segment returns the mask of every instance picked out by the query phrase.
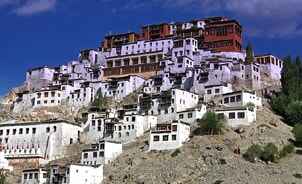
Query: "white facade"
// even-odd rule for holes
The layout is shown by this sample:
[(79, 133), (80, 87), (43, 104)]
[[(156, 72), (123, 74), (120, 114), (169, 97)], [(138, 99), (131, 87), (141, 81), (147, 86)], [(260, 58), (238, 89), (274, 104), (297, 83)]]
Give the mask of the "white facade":
[[(140, 110), (145, 112), (151, 115), (156, 115), (158, 118), (158, 123), (163, 122), (165, 122), (171, 120), (175, 120), (177, 112), (187, 111), (189, 109), (196, 108), (198, 104), (199, 100), (199, 96), (195, 94), (190, 92), (178, 89), (171, 89), (171, 90), (163, 92), (159, 94), (154, 96), (148, 103), (149, 103), (149, 108), (147, 108), (142, 105), (140, 106)], [(140, 99), (141, 103), (144, 103), (144, 99), (142, 98)]]
[(256, 95), (256, 93), (241, 91), (236, 91), (238, 92), (226, 93), (228, 94), (223, 94), (222, 104), (227, 107), (241, 107), (245, 106), (249, 103), (253, 103), (257, 108), (262, 107), (262, 99)]
[(227, 108), (219, 109), (215, 111), (218, 115), (220, 117), (225, 119), (227, 123), (230, 127), (247, 126), (252, 125), (250, 124), (256, 121), (256, 109), (250, 110), (248, 108), (244, 107), (230, 107), (232, 108)]
[(123, 98), (137, 90), (138, 88), (142, 87), (145, 81), (143, 78), (135, 75), (130, 75), (126, 77), (115, 78), (111, 78), (102, 84), (101, 89), (102, 95), (106, 97), (112, 97), (117, 100), (122, 100)]
[(209, 85), (205, 86), (205, 90), (204, 99), (205, 102), (209, 102), (210, 100), (214, 98), (222, 95), (228, 93), (233, 92), (232, 87), (233, 86), (229, 83), (225, 83), (227, 84), (217, 85)]
[(156, 128), (152, 129), (150, 132), (149, 146), (149, 150), (167, 150), (180, 148), (183, 144), (185, 142), (189, 140), (190, 130), (190, 125), (182, 122), (180, 121), (172, 121), (174, 122), (167, 123), (157, 124)]
[(51, 166), (50, 171), (50, 184), (101, 184), (103, 180), (103, 165), (102, 165), (95, 167), (82, 165), (72, 164), (74, 165), (63, 166), (65, 167), (55, 165)]
[(80, 133), (82, 131), (80, 126), (76, 124), (65, 121), (59, 121), (37, 122), (20, 123), (13, 121), (9, 122), (4, 122), (0, 124), (0, 143), (4, 144), (4, 153), (6, 158), (14, 159), (23, 158), (38, 158), (46, 160), (52, 160), (63, 157), (64, 146), (72, 144), (78, 142)]
[(22, 179), (21, 184), (47, 184), (48, 180), (47, 174), (47, 170), (40, 168), (38, 169), (29, 169), (23, 170), (22, 175)]
[(122, 143), (120, 142), (109, 141), (103, 140), (96, 144), (92, 144), (90, 149), (86, 149), (82, 151), (81, 158), (81, 164), (86, 165), (95, 166), (109, 163), (115, 159), (121, 154), (122, 154)]
[(280, 80), (281, 78), (281, 72), (283, 67), (283, 63), (285, 63), (277, 57), (269, 54), (268, 55), (256, 56), (255, 57), (257, 61), (258, 64), (259, 62), (261, 69), (261, 73), (270, 77), (271, 79), (276, 80)]
[(173, 47), (173, 40), (171, 39), (161, 39), (163, 40), (149, 41), (138, 41), (136, 42), (123, 45), (120, 50), (116, 48), (112, 48), (109, 52), (106, 52), (104, 53), (107, 58), (109, 57), (122, 56), (138, 54), (150, 53), (159, 51), (163, 51), (164, 53), (168, 53)]
[(114, 122), (113, 131), (108, 138), (110, 140), (118, 141), (123, 143), (124, 144), (134, 141), (137, 138), (144, 135), (145, 132), (149, 130), (157, 124), (158, 119), (156, 116), (148, 115), (129, 114), (124, 116), (123, 119), (115, 123)]
[(50, 84), (53, 79), (53, 78), (55, 71), (54, 69), (46, 66), (43, 67), (35, 68), (28, 71), (27, 70), (26, 77), (26, 82), (25, 82), (29, 88), (38, 89), (44, 87), (45, 87), (49, 84)]

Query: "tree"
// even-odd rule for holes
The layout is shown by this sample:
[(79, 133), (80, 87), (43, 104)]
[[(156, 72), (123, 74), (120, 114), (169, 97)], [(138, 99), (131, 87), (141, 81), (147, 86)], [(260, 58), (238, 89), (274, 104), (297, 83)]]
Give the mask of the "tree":
[(199, 126), (203, 132), (205, 132), (210, 135), (217, 134), (221, 134), (223, 129), (225, 126), (225, 119), (221, 117), (217, 117), (219, 116), (215, 113), (213, 112), (207, 112), (201, 120), (200, 119)]
[(282, 116), (285, 116), (286, 114), (286, 108), (289, 103), (289, 98), (285, 94), (281, 94), (277, 96), (274, 96), (271, 101), (271, 106), (273, 110), (277, 113)]
[(249, 65), (250, 64), (254, 63), (254, 53), (253, 48), (251, 43), (249, 42), (246, 49), (246, 61)]
[(294, 133), (295, 140), (298, 145), (302, 145), (302, 124), (296, 124), (293, 130), (293, 135)]
[(91, 105), (95, 107), (97, 107), (101, 109), (107, 108), (108, 106), (108, 99), (107, 101), (106, 97), (103, 96), (101, 90), (98, 90), (96, 94), (95, 98)]
[(280, 152), (279, 153), (279, 158), (281, 158), (285, 157), (289, 154), (293, 153), (295, 149), (295, 148), (293, 144), (289, 144), (285, 146), (284, 146)]
[(298, 124), (296, 123), (302, 124), (302, 101), (294, 101), (290, 103), (285, 110), (286, 116), (287, 121), (288, 119), (288, 123), (293, 125)]
[(262, 160), (267, 162), (271, 161), (269, 162), (276, 162), (278, 158), (278, 149), (276, 145), (272, 143), (270, 143), (266, 145), (263, 150), (261, 157)]
[(244, 106), (250, 111), (254, 111), (255, 107), (255, 104), (251, 102), (248, 103)]
[(243, 156), (246, 160), (251, 162), (255, 162), (256, 158), (260, 159), (262, 155), (262, 153), (263, 151), (261, 146), (257, 144), (253, 144), (255, 145), (250, 146), (246, 152), (245, 152)]
[(5, 169), (0, 169), (0, 184), (6, 184), (7, 172), (8, 171), (3, 170)]

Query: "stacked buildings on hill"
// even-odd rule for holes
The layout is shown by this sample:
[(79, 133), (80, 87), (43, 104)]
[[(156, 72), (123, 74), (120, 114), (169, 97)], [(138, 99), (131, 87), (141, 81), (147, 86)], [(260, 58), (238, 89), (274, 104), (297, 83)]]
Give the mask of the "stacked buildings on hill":
[(88, 112), (84, 122), (71, 122), (56, 120), (44, 122), (35, 122), (21, 123), (12, 121), (0, 123), (0, 141), (4, 146), (4, 156), (14, 164), (14, 160), (29, 160), (38, 164), (57, 159), (63, 156), (65, 146), (82, 142), (90, 144), (90, 148), (82, 150), (81, 161), (78, 165), (69, 165), (63, 166), (53, 165), (46, 178), (44, 169), (38, 168), (23, 171), (23, 183), (30, 183), (37, 180), (41, 183), (48, 179), (52, 183), (67, 183), (71, 184), (85, 178), (92, 183), (102, 180), (103, 165), (111, 162), (122, 153), (123, 145), (131, 143), (149, 131), (149, 150), (162, 150), (179, 148), (184, 143), (189, 140), (190, 130), (204, 115), (209, 109), (213, 111), (231, 127), (247, 126), (256, 121), (257, 110), (262, 106), (261, 97), (255, 91), (262, 90), (263, 80), (267, 78), (276, 81), (280, 81), (283, 61), (272, 55), (255, 56), (254, 61), (246, 61), (246, 52), (243, 48), (242, 37), (242, 27), (238, 21), (222, 17), (214, 17), (185, 22), (165, 23), (143, 26), (139, 33), (132, 32), (105, 36), (99, 49), (86, 49), (81, 51), (77, 60), (69, 62), (58, 67), (45, 66), (28, 70), (26, 76), (25, 87), (16, 94), (16, 98), (12, 105), (12, 110), (16, 113), (28, 112), (35, 109), (62, 106), (71, 107), (75, 112), (83, 107), (88, 107), (96, 100), (108, 98), (116, 102), (122, 102), (128, 96), (134, 93), (138, 96), (136, 103), (105, 109), (95, 108)]

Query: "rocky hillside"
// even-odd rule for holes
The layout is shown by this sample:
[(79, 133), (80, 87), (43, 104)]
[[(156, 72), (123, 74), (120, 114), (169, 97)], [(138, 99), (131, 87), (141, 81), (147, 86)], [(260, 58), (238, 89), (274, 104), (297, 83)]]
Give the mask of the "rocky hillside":
[[(273, 163), (267, 164), (260, 161), (256, 163), (251, 163), (246, 161), (242, 158), (242, 154), (251, 144), (258, 143), (263, 144), (273, 142), (280, 147), (288, 143), (288, 140), (292, 138), (291, 129), (281, 121), (279, 117), (274, 115), (268, 108), (264, 108), (263, 110), (259, 111), (257, 123), (250, 127), (241, 129), (236, 132), (232, 130), (226, 130), (225, 134), (220, 136), (193, 136), (190, 141), (178, 150), (159, 152), (147, 152), (148, 144), (147, 146), (148, 135), (125, 147), (124, 152), (117, 160), (105, 167), (105, 183), (134, 183), (138, 184), (169, 183), (187, 183), (240, 184), (245, 183), (250, 184), (261, 183), (265, 184), (288, 183), (302, 183), (302, 179), (299, 177), (302, 173), (302, 155), (294, 154), (282, 160), (277, 164)], [(241, 149), (241, 155), (235, 154), (234, 149), (238, 147)]]

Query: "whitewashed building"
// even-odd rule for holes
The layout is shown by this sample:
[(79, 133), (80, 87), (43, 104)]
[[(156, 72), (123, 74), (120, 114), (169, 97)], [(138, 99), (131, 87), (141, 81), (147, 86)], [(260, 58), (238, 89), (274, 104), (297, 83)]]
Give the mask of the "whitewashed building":
[(52, 68), (45, 66), (42, 67), (34, 68), (27, 71), (26, 75), (26, 79), (25, 84), (31, 89), (39, 89), (43, 87), (47, 87), (52, 81), (54, 76), (55, 70)]
[(21, 184), (47, 184), (48, 182), (47, 170), (44, 168), (39, 168), (37, 169), (26, 169), (22, 171), (22, 177)]
[(207, 85), (203, 88), (205, 88), (204, 99), (205, 102), (209, 102), (211, 100), (216, 97), (218, 97), (224, 94), (228, 93), (233, 92), (232, 87), (233, 86), (229, 83), (222, 83), (224, 84), (212, 85)]
[[(170, 90), (161, 92), (160, 94), (152, 95), (144, 94), (140, 96), (139, 103), (140, 104), (139, 108), (141, 113), (149, 114), (150, 115), (154, 115), (158, 117), (158, 123), (164, 122), (177, 119), (177, 113), (180, 112), (190, 110), (197, 107), (199, 102), (199, 96), (193, 93), (184, 90), (178, 89), (172, 89)], [(203, 112), (204, 108), (201, 108), (200, 113), (203, 114)]]
[(255, 56), (256, 61), (260, 64), (261, 72), (262, 74), (266, 75), (272, 79), (275, 80), (280, 80), (281, 78), (281, 73), (283, 66), (283, 61), (277, 57), (270, 54), (266, 54), (268, 55), (263, 55)]
[(93, 144), (92, 143), (91, 148), (82, 150), (81, 160), (81, 164), (86, 165), (95, 166), (109, 163), (119, 156), (121, 153), (122, 155), (122, 144), (121, 142), (117, 142), (105, 140), (102, 140), (95, 144)]
[(152, 127), (154, 127), (157, 123), (158, 118), (155, 116), (151, 115), (129, 114), (131, 113), (127, 114), (124, 114), (123, 119), (119, 119), (116, 121), (109, 121), (105, 122), (105, 129), (106, 139), (111, 140), (118, 141), (124, 143), (128, 143), (133, 141), (137, 138), (144, 135), (144, 133), (148, 131)]
[(101, 91), (103, 96), (107, 97), (111, 97), (117, 100), (121, 100), (128, 95), (132, 93), (141, 87), (142, 87), (145, 81), (144, 78), (141, 77), (136, 75), (127, 75), (129, 76), (111, 78), (105, 81), (101, 86)]
[(103, 165), (95, 166), (90, 166), (78, 164), (73, 164), (71, 165), (64, 166), (56, 165), (52, 165), (50, 168), (50, 176), (49, 180), (50, 180), (49, 184), (101, 184), (103, 180)]
[(183, 144), (185, 142), (189, 140), (190, 130), (190, 125), (185, 123), (181, 121), (172, 121), (174, 122), (159, 123), (155, 128), (150, 131), (149, 148), (150, 152), (152, 150), (167, 150), (180, 148)]
[(222, 98), (221, 104), (227, 107), (241, 107), (245, 106), (249, 103), (250, 103), (254, 104), (257, 108), (262, 107), (262, 101), (261, 97), (258, 97), (255, 92), (241, 91), (237, 91), (235, 92), (223, 94), (223, 100)]
[(246, 107), (223, 107), (225, 108), (217, 109), (215, 111), (218, 115), (218, 117), (225, 119), (227, 123), (230, 127), (247, 126), (251, 125), (252, 123), (256, 121), (256, 109), (249, 109)]
[(24, 123), (12, 121), (6, 122), (2, 122), (0, 125), (0, 143), (5, 145), (4, 150), (5, 157), (10, 159), (27, 158), (34, 158), (41, 159), (41, 161), (48, 161), (63, 157), (64, 146), (76, 143), (78, 142), (80, 133), (82, 130), (80, 126), (74, 123), (66, 121), (56, 120), (57, 121), (37, 122), (30, 122)]

